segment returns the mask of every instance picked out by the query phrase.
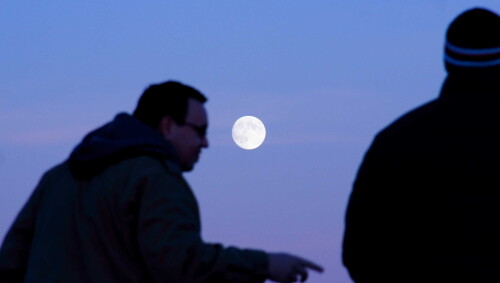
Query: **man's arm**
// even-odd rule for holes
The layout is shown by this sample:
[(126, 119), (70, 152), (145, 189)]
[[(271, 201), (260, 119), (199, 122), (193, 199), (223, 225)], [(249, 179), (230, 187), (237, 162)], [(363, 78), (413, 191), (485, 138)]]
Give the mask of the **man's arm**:
[(26, 271), (34, 230), (36, 211), (42, 189), (42, 185), (46, 177), (44, 176), (41, 181), (17, 216), (11, 227), (6, 235), (0, 250), (0, 282), (23, 282)]
[(156, 282), (227, 282), (250, 283), (262, 282), (268, 278), (277, 282), (293, 282), (297, 279), (306, 279), (308, 268), (322, 271), (321, 267), (311, 262), (292, 255), (267, 253), (259, 250), (243, 249), (232, 247), (224, 247), (219, 244), (208, 244), (203, 242), (200, 236), (200, 223), (197, 203), (190, 189), (180, 175), (164, 174), (150, 178), (145, 186), (142, 196), (138, 228), (138, 238), (140, 250), (152, 276)]
[[(397, 219), (403, 212), (398, 209), (402, 204), (400, 199), (394, 194), (395, 173), (394, 162), (390, 147), (376, 138), (365, 156), (357, 175), (349, 201), (346, 214), (345, 231), (343, 245), (343, 262), (355, 282), (377, 282), (381, 280), (385, 282), (393, 282), (390, 277), (398, 272), (395, 266), (395, 262), (404, 260), (397, 256), (398, 229), (401, 224)], [(405, 190), (400, 187), (396, 189)]]
[(220, 279), (240, 277), (241, 282), (262, 282), (267, 276), (267, 256), (264, 252), (256, 250), (243, 250), (235, 248), (226, 248), (218, 244), (208, 244), (203, 242), (200, 235), (200, 221), (197, 203), (192, 191), (180, 175), (161, 172), (153, 176), (149, 176), (147, 183), (143, 183), (143, 191), (141, 199), (139, 218), (137, 227), (139, 248), (153, 278), (158, 282), (166, 281), (171, 282), (201, 282), (216, 277)]

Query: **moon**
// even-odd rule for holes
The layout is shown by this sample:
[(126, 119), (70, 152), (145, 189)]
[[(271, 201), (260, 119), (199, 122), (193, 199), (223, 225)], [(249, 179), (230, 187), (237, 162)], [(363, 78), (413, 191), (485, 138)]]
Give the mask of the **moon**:
[(232, 136), (235, 143), (240, 147), (247, 150), (251, 150), (257, 148), (263, 143), (266, 136), (266, 130), (264, 125), (261, 120), (253, 116), (244, 116), (235, 121), (232, 130)]

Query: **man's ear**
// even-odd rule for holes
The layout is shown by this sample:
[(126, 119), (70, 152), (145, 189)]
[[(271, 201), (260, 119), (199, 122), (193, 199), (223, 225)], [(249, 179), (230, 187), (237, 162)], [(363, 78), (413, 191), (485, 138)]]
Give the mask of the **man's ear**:
[(172, 135), (173, 129), (175, 126), (175, 121), (169, 116), (164, 116), (160, 121), (158, 127), (158, 131), (167, 139)]

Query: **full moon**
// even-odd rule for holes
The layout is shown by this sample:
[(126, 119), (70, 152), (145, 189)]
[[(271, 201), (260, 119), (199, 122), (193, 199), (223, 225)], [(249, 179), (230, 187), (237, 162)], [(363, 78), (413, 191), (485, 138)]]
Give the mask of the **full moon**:
[(261, 120), (255, 117), (251, 116), (245, 116), (238, 119), (234, 124), (232, 130), (232, 136), (235, 143), (240, 147), (247, 150), (251, 150), (256, 148), (260, 146), (263, 142), (265, 138), (266, 134), (266, 130), (264, 125)]

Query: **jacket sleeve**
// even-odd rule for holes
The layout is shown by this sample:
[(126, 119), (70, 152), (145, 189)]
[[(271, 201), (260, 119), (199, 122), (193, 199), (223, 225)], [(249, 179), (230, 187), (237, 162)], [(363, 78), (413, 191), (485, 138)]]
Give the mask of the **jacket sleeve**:
[(356, 177), (346, 213), (345, 231), (343, 245), (343, 262), (355, 282), (400, 282), (397, 274), (402, 272), (401, 267), (405, 267), (399, 254), (404, 251), (404, 247), (398, 246), (402, 239), (399, 228), (404, 219), (399, 219), (404, 214), (400, 209), (404, 204), (397, 194), (398, 189), (405, 190), (395, 184), (394, 177), (396, 173), (397, 162), (387, 145), (376, 139), (366, 154)]
[(44, 177), (15, 219), (11, 227), (7, 233), (0, 249), (0, 282), (23, 282), (28, 262), (30, 249), (34, 231), (36, 211), (42, 189), (43, 184), (46, 177)]
[(154, 282), (176, 282), (180, 283), (203, 282), (263, 282), (267, 276), (267, 256), (263, 251), (255, 250), (244, 250), (232, 247), (226, 248), (218, 244), (208, 244), (203, 242), (200, 235), (200, 219), (196, 200), (191, 190), (180, 174), (163, 174), (150, 175), (144, 183), (137, 229), (139, 248)]

